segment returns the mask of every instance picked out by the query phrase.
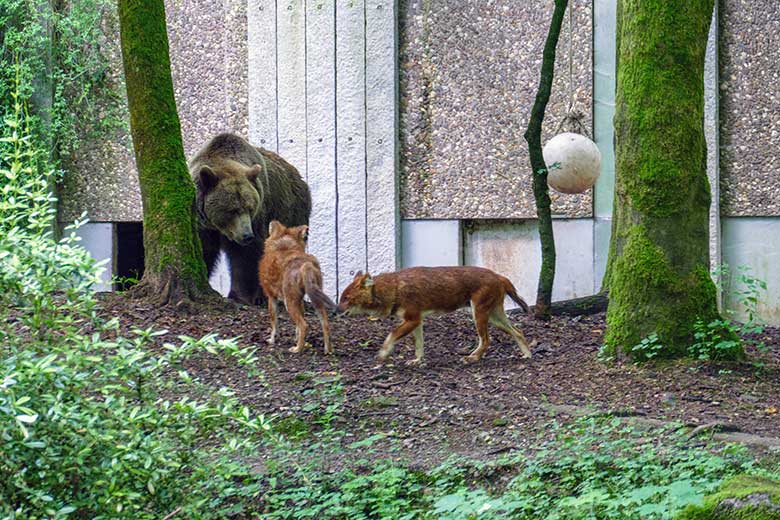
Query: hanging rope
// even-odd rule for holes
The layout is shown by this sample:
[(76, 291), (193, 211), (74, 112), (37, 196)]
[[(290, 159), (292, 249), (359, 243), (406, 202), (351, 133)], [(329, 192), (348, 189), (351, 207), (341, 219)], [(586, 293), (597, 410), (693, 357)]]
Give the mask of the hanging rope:
[(590, 134), (584, 122), (586, 115), (583, 111), (574, 109), (574, 100), (575, 96), (574, 89), (573, 36), (573, 5), (570, 5), (568, 11), (568, 66), (569, 70), (568, 85), (568, 105), (565, 116), (559, 122), (556, 128), (555, 135), (559, 134), (563, 128), (567, 131), (584, 135), (589, 138), (591, 138)]

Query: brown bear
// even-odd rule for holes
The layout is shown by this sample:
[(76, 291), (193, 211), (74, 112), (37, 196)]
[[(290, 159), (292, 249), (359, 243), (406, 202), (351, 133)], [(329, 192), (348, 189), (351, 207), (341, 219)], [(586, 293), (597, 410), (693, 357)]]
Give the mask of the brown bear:
[(262, 297), (258, 276), (258, 263), (262, 255), (264, 242), (268, 234), (268, 224), (275, 219), (287, 226), (308, 225), (311, 208), (311, 198), (308, 186), (295, 168), (275, 153), (256, 147), (237, 135), (225, 133), (213, 137), (189, 162), (189, 169), (197, 188), (195, 204), (199, 222), (199, 234), (209, 275), (213, 270), (221, 249), (228, 259), (231, 279), (230, 299), (249, 304), (259, 304)]

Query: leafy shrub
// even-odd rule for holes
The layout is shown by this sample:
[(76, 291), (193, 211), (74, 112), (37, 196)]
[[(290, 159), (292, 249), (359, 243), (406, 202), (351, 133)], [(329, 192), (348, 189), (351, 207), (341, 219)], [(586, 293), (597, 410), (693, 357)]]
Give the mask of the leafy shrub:
[[(725, 263), (717, 272), (716, 278), (721, 281), (721, 286), (729, 289), (744, 310), (747, 320), (743, 322), (738, 321), (733, 317), (734, 312), (726, 309), (724, 318), (706, 323), (701, 320), (697, 320), (694, 325), (694, 336), (695, 340), (688, 349), (689, 355), (695, 359), (716, 361), (740, 359), (745, 356), (741, 341), (751, 341), (748, 336), (763, 333), (763, 324), (759, 321), (757, 308), (762, 295), (767, 289), (766, 283), (750, 274), (750, 267), (740, 265), (734, 273)], [(755, 343), (759, 349), (763, 349), (763, 343)]]
[(98, 279), (98, 267), (80, 246), (72, 228), (61, 241), (54, 238), (54, 199), (49, 190), (50, 175), (30, 136), (18, 90), (12, 115), (6, 120), (2, 139), (7, 153), (0, 158), (0, 336), (0, 476), (0, 519), (85, 518), (159, 518), (175, 511), (185, 518), (223, 518), (244, 510), (258, 492), (258, 482), (246, 460), (257, 454), (261, 442), (274, 441), (268, 420), (240, 405), (230, 390), (207, 388), (184, 369), (185, 359), (204, 351), (232, 357), (250, 368), (255, 359), (252, 349), (241, 348), (232, 340), (180, 338), (177, 344), (168, 343), (160, 354), (148, 350), (153, 339), (166, 331), (136, 330), (130, 338), (118, 334), (116, 321), (102, 322), (96, 317), (92, 286)]
[[(269, 464), (262, 496), (263, 519), (366, 519), (381, 518), (458, 520), (483, 518), (528, 520), (535, 519), (648, 519), (667, 518), (689, 504), (697, 504), (725, 478), (742, 471), (753, 471), (752, 458), (745, 449), (734, 447), (719, 448), (690, 447), (684, 433), (672, 429), (636, 430), (617, 419), (586, 418), (565, 427), (552, 423), (555, 436), (548, 440), (540, 439), (528, 452), (487, 463), (455, 459), (429, 472), (414, 471), (396, 462), (372, 463), (347, 454), (346, 459), (358, 461), (337, 472), (324, 472), (317, 454), (311, 454), (312, 461), (297, 468), (284, 464)], [(362, 442), (355, 448), (363, 454), (366, 447)]]
[(32, 134), (42, 148), (49, 148), (60, 157), (66, 157), (77, 149), (82, 138), (90, 138), (124, 126), (124, 100), (122, 78), (113, 71), (112, 58), (119, 51), (115, 4), (107, 0), (69, 0), (65, 2), (51, 2), (47, 0), (0, 0), (0, 39), (2, 43), (0, 54), (0, 104), (4, 108), (12, 106), (12, 98), (17, 92), (26, 100), (37, 94), (39, 102), (35, 103), (45, 110), (47, 118), (45, 123), (36, 117), (32, 122)]

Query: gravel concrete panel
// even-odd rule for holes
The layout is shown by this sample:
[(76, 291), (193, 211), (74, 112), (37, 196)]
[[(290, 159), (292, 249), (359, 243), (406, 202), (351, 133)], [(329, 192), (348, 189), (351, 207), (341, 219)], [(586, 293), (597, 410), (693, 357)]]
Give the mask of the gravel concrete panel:
[[(237, 0), (206, 1), (202, 0), (168, 0), (166, 6), (172, 73), (186, 156), (191, 156), (210, 138), (221, 131), (231, 131), (247, 135), (247, 120), (246, 11), (244, 2)], [(66, 174), (60, 189), (59, 221), (71, 221), (85, 211), (92, 221), (142, 221), (140, 194), (129, 131), (121, 128), (113, 135), (103, 135), (100, 140), (88, 141), (70, 158), (65, 159)], [(116, 13), (109, 13), (104, 20), (108, 33), (116, 36), (103, 42), (114, 64), (115, 76), (111, 78), (121, 99), (125, 96), (122, 74), (121, 51)]]
[[(538, 84), (543, 48), (552, 13), (553, 2), (517, 2), (510, 0), (400, 0), (401, 128), (401, 201), (403, 218), (488, 218), (533, 217), (535, 213), (527, 148), (523, 136)], [(560, 121), (567, 113), (571, 78), (574, 108), (583, 112), (585, 128), (592, 129), (592, 8), (590, 0), (572, 0), (573, 29), (570, 39), (567, 14), (558, 48), (555, 82), (544, 126), (543, 142), (552, 137)], [(589, 216), (592, 212), (592, 193), (565, 196), (552, 191), (554, 213), (572, 216)], [(569, 44), (572, 48), (572, 74), (569, 74)]]
[(775, 0), (724, 0), (721, 4), (720, 50), (721, 66), (720, 85), (721, 165), (721, 214), (728, 216), (780, 216), (780, 60), (777, 55), (780, 44), (780, 4)]

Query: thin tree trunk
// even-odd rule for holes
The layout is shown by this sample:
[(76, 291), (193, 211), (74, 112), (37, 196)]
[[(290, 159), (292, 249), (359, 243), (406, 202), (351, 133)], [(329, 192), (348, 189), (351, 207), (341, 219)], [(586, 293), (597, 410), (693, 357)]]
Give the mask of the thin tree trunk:
[(655, 333), (662, 348), (659, 357), (684, 356), (692, 338), (694, 322), (699, 319), (707, 323), (718, 318), (715, 287), (709, 275), (708, 217), (710, 194), (706, 170), (706, 146), (703, 127), (703, 71), (708, 32), (713, 9), (713, 0), (692, 0), (685, 2), (666, 0), (629, 1), (618, 0), (618, 60), (615, 123), (616, 197), (607, 282), (609, 297), (605, 343), (609, 354), (623, 352), (637, 356), (631, 349), (644, 338)]
[(193, 208), (195, 189), (187, 168), (183, 150), (181, 131), (174, 96), (171, 74), (164, 4), (162, 0), (119, 0), (119, 14), (121, 41), (132, 136), (140, 183), (144, 218), (145, 271), (141, 282), (130, 294), (134, 297), (148, 298), (157, 305), (180, 305), (195, 301), (206, 301), (216, 299), (217, 295), (209, 286)]
[(550, 205), (551, 205), (547, 182), (548, 171), (543, 158), (541, 140), (542, 127), (546, 106), (549, 100), (553, 81), (556, 49), (568, 0), (555, 0), (555, 6), (543, 53), (540, 82), (524, 139), (528, 142), (533, 184), (533, 188), (537, 211), (542, 258), (542, 264), (539, 279), (536, 302), (534, 313), (537, 318), (546, 320), (550, 318), (550, 309), (555, 271), (555, 260), (556, 256)]

